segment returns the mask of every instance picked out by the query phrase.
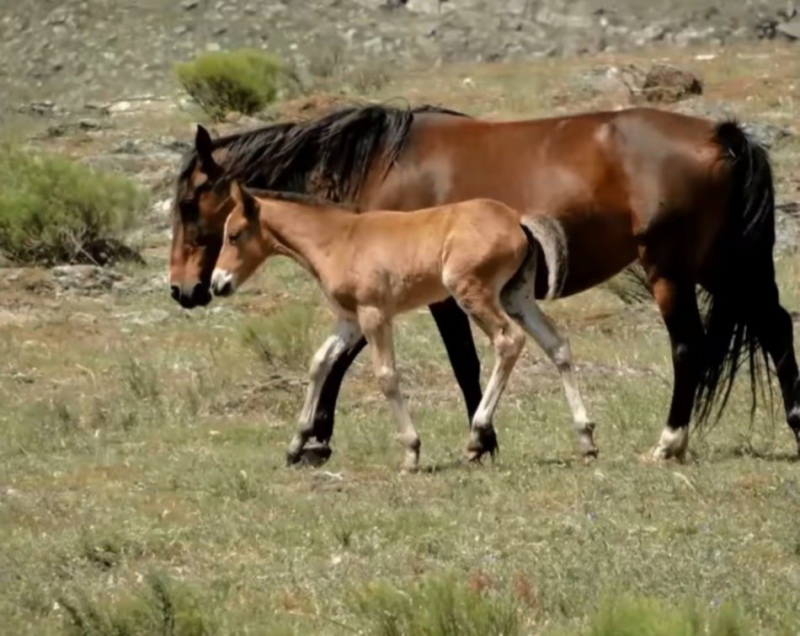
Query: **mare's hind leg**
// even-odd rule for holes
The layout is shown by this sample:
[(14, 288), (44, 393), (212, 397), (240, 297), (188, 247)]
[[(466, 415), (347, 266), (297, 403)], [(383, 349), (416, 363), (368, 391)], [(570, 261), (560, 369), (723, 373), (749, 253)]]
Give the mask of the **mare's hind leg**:
[(760, 339), (773, 361), (779, 381), (788, 424), (794, 434), (800, 455), (800, 379), (798, 375), (798, 366), (794, 352), (793, 327), (791, 316), (780, 303), (777, 286), (772, 279), (763, 286), (760, 292), (763, 296), (758, 304), (759, 310), (757, 314), (757, 328)]
[(314, 432), (315, 414), (324, 383), (336, 360), (359, 340), (361, 336), (361, 330), (357, 324), (350, 321), (340, 320), (336, 326), (334, 334), (329, 337), (313, 356), (309, 371), (309, 383), (303, 408), (299, 417), (298, 428), (289, 445), (286, 455), (288, 464), (294, 464), (300, 461), (305, 444)]
[(666, 426), (662, 432), (658, 443), (652, 451), (651, 458), (657, 460), (673, 458), (683, 461), (688, 445), (688, 429), (699, 379), (700, 351), (703, 339), (703, 329), (698, 307), (694, 282), (690, 280), (677, 281), (649, 272), (654, 297), (668, 331), (671, 345), (674, 376), (673, 392)]
[(505, 290), (502, 296), (503, 305), (512, 317), (520, 323), (525, 330), (545, 352), (558, 369), (572, 416), (582, 455), (586, 459), (596, 457), (599, 453), (593, 439), (594, 425), (590, 420), (581, 394), (573, 373), (571, 352), (568, 339), (561, 334), (549, 318), (541, 310), (533, 296), (533, 285), (514, 285)]
[(398, 437), (406, 452), (402, 468), (404, 472), (415, 472), (418, 467), (421, 441), (410, 417), (405, 398), (401, 392), (398, 374), (396, 367), (393, 337), (393, 329), (391, 319), (375, 308), (361, 308), (359, 312), (359, 323), (371, 349), (374, 374), (385, 397), (389, 400), (398, 429)]

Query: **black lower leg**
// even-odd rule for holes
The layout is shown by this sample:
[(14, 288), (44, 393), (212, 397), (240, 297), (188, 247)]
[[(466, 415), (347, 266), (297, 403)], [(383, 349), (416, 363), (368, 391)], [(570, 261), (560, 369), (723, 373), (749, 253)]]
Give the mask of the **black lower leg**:
[[(669, 335), (671, 347), (674, 377), (673, 390), (667, 422), (668, 429), (675, 431), (687, 428), (690, 422), (700, 371), (700, 349), (702, 344), (703, 330), (693, 283), (678, 283), (664, 279), (654, 281), (654, 295)], [(680, 455), (685, 451), (685, 447), (680, 447), (659, 449), (667, 455)]]
[(776, 288), (770, 303), (771, 309), (766, 310), (762, 309), (759, 314), (761, 319), (758, 326), (759, 338), (773, 362), (779, 382), (788, 424), (793, 431), (798, 442), (798, 448), (800, 452), (800, 381), (797, 362), (794, 351), (792, 319), (789, 314), (779, 303)]
[(469, 419), (469, 427), (482, 398), (482, 392), (480, 384), (480, 363), (472, 336), (468, 316), (458, 305), (454, 299), (449, 299), (429, 306), (430, 310), (446, 349), (448, 357), (456, 379), (463, 396)]
[(314, 418), (314, 430), (313, 435), (320, 444), (328, 444), (333, 435), (336, 404), (343, 379), (347, 371), (358, 355), (363, 350), (367, 343), (366, 339), (362, 336), (357, 343), (343, 353), (334, 363), (323, 385)]

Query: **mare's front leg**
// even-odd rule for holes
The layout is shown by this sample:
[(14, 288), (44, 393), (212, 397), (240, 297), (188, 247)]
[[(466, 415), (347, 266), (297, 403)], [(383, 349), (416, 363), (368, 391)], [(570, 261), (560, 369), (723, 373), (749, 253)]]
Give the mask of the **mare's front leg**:
[(699, 380), (700, 362), (700, 350), (702, 346), (704, 334), (698, 307), (694, 284), (691, 280), (678, 281), (651, 274), (653, 294), (668, 331), (671, 345), (674, 374), (673, 392), (667, 422), (658, 442), (651, 455), (652, 460), (659, 460), (673, 458), (683, 461), (688, 445), (688, 431), (697, 388)]
[[(429, 308), (446, 349), (448, 357), (456, 379), (463, 396), (468, 416), (469, 427), (482, 398), (482, 392), (480, 384), (480, 363), (472, 335), (468, 316), (458, 305), (458, 303), (451, 297), (443, 301), (430, 305)], [(487, 435), (494, 435), (494, 430), (490, 421), (486, 430)]]
[(396, 368), (392, 325), (391, 318), (386, 316), (376, 308), (361, 308), (359, 312), (359, 323), (371, 348), (374, 373), (382, 392), (390, 403), (398, 429), (398, 437), (406, 452), (402, 467), (402, 472), (413, 472), (418, 469), (421, 441), (409, 413), (406, 401), (401, 391), (398, 373)]
[(313, 436), (323, 447), (328, 449), (328, 456), (330, 451), (328, 446), (333, 434), (335, 422), (335, 414), (338, 397), (344, 377), (350, 367), (367, 343), (366, 339), (362, 336), (350, 347), (342, 352), (334, 361), (328, 375), (323, 383), (314, 418)]
[(361, 330), (355, 322), (343, 320), (339, 320), (336, 325), (335, 331), (316, 352), (312, 359), (309, 371), (309, 382), (304, 405), (299, 418), (298, 428), (288, 447), (286, 455), (288, 464), (295, 464), (301, 460), (305, 444), (314, 432), (315, 415), (324, 383), (338, 358), (361, 338)]

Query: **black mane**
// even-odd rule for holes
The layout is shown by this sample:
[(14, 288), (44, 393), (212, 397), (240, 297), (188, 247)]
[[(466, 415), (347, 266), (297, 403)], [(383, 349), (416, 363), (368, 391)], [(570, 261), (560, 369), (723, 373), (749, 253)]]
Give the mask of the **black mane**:
[[(415, 113), (440, 113), (463, 117), (468, 115), (442, 107), (427, 104), (411, 108), (400, 108), (383, 103), (335, 108), (319, 117), (305, 122), (282, 122), (214, 139), (214, 149), (223, 147), (228, 151), (219, 181), (241, 180), (247, 187), (301, 193), (313, 190), (334, 202), (355, 201), (374, 157), (382, 151), (389, 167), (403, 150)], [(192, 149), (184, 157), (181, 164), (179, 182), (190, 174), (197, 159), (196, 149)]]

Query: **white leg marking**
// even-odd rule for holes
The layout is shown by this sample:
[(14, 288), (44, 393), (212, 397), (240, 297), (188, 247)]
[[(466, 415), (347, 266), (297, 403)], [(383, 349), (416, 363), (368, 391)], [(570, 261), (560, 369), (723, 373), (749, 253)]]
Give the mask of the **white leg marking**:
[(287, 455), (291, 458), (297, 458), (313, 431), (314, 417), (323, 385), (328, 376), (333, 365), (342, 354), (356, 343), (361, 336), (361, 331), (358, 325), (352, 321), (340, 320), (336, 323), (335, 331), (316, 352), (312, 359), (309, 370), (309, 382), (304, 405), (299, 417), (298, 428), (289, 445)]
[(593, 439), (594, 426), (589, 419), (580, 391), (573, 375), (571, 353), (568, 340), (560, 334), (550, 320), (540, 309), (534, 297), (533, 285), (519, 284), (505, 291), (502, 300), (507, 311), (543, 349), (559, 370), (583, 456), (592, 456), (598, 454)]
[(657, 461), (666, 459), (675, 458), (681, 461), (684, 459), (688, 446), (689, 438), (688, 426), (675, 429), (665, 426), (661, 434), (659, 441), (652, 452), (652, 459)]

